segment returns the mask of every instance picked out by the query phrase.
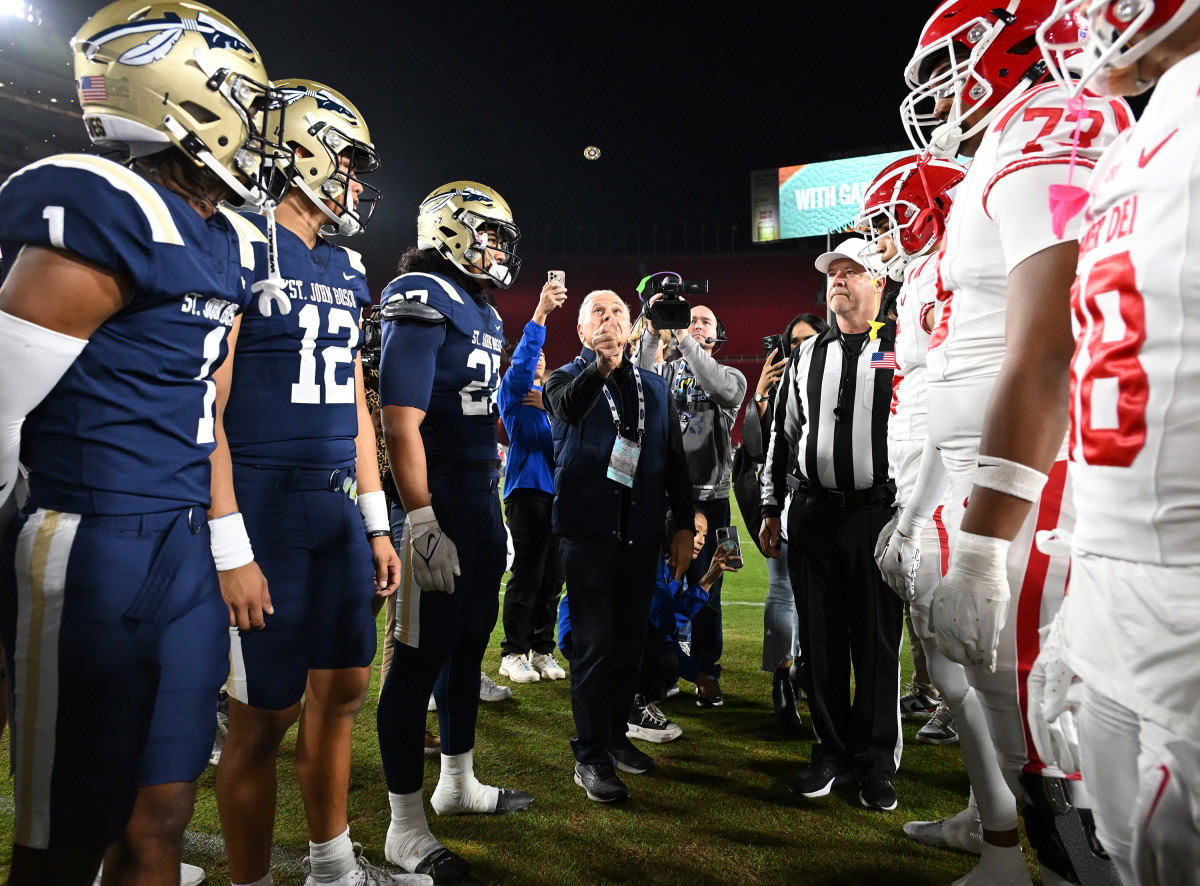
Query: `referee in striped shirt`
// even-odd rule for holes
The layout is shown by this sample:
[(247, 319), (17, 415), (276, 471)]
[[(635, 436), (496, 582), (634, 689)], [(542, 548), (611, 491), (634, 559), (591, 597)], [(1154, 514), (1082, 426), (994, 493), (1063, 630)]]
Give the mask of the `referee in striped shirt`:
[[(791, 789), (803, 798), (826, 796), (835, 784), (858, 782), (860, 802), (866, 807), (886, 811), (897, 807), (893, 783), (902, 744), (898, 706), (902, 603), (883, 580), (873, 559), (874, 544), (893, 513), (895, 486), (889, 472), (887, 433), (895, 361), (893, 325), (874, 325), (879, 304), (878, 289), (863, 263), (872, 251), (864, 240), (852, 238), (817, 259), (816, 269), (827, 275), (827, 301), (837, 320), (825, 334), (809, 339), (793, 353), (780, 385), (763, 483), (763, 523), (759, 538), (767, 555), (778, 558), (781, 508), (790, 490), (788, 566), (800, 621), (800, 642), (806, 662), (802, 677), (817, 738), (810, 765), (793, 780)], [(853, 702), (849, 694), (852, 663), (856, 686)]]

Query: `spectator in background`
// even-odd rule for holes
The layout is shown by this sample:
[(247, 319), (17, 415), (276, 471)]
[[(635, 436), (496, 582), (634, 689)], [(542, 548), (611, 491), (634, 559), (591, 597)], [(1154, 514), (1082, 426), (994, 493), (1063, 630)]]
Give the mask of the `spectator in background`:
[[(576, 761), (574, 779), (594, 802), (611, 802), (628, 797), (628, 790), (612, 768), (640, 774), (654, 767), (653, 759), (634, 748), (625, 735), (630, 702), (635, 692), (668, 503), (679, 525), (692, 527), (695, 513), (675, 404), (662, 378), (641, 371), (624, 356), (631, 329), (628, 307), (613, 291), (592, 291), (580, 306), (577, 331), (583, 347), (580, 357), (549, 375), (543, 397), (554, 421), (555, 467), (554, 530), (562, 536), (562, 552), (573, 617), (571, 696), (577, 738), (571, 742)], [(692, 559), (693, 529), (677, 531), (669, 543), (678, 578)]]
[[(710, 588), (724, 572), (738, 570), (726, 562), (731, 551), (719, 546), (709, 568), (698, 584), (691, 586), (686, 577), (676, 578), (674, 565), (669, 549), (664, 549), (660, 557), (638, 688), (629, 717), (627, 737), (666, 743), (682, 735), (682, 729), (666, 717), (654, 702), (663, 698), (669, 688), (681, 677), (695, 683), (701, 697), (710, 697), (717, 692), (716, 684), (703, 673), (695, 659), (682, 647), (678, 636), (681, 629), (689, 623), (708, 601)], [(693, 557), (704, 547), (708, 533), (707, 519), (702, 511), (696, 511), (694, 524)], [(672, 538), (676, 529), (673, 520), (668, 525), (667, 539)]]
[(567, 675), (554, 657), (554, 633), (557, 605), (564, 577), (559, 541), (551, 526), (554, 454), (550, 423), (543, 404), (542, 383), (547, 369), (543, 352), (547, 316), (566, 301), (566, 289), (560, 282), (546, 282), (536, 309), (513, 353), (511, 365), (501, 380), (498, 400), (501, 419), (509, 440), (505, 485), (505, 514), (515, 553), (503, 603), (503, 635), (500, 675), (519, 683), (564, 679)]
[[(775, 715), (780, 725), (788, 729), (803, 728), (796, 702), (801, 693), (802, 651), (799, 644), (800, 625), (788, 571), (786, 530), (787, 514), (791, 499), (790, 492), (783, 505), (779, 558), (768, 558), (768, 590), (764, 610), (762, 670), (773, 674), (772, 696)], [(757, 471), (766, 461), (766, 443), (770, 438), (779, 381), (789, 358), (804, 341), (827, 331), (828, 325), (825, 320), (812, 313), (801, 313), (790, 321), (782, 337), (782, 354), (774, 350), (767, 356), (751, 402), (747, 406), (743, 426), (743, 442), (740, 454), (753, 474), (753, 487), (744, 504), (738, 496), (747, 527), (757, 527), (761, 522), (761, 486)], [(735, 464), (735, 491), (738, 487), (738, 470)]]
[[(642, 337), (649, 327), (649, 319), (645, 316), (640, 316), (633, 325), (630, 341), (630, 355), (636, 362), (637, 356), (641, 350), (641, 343)], [(671, 332), (664, 330), (658, 333), (658, 341), (654, 351), (653, 363), (657, 364), (665, 362), (667, 351), (671, 344)]]
[[(709, 541), (689, 569), (688, 578), (694, 586), (707, 571), (715, 548), (715, 529), (730, 526), (730, 494), (733, 457), (732, 430), (748, 384), (743, 374), (733, 367), (720, 365), (712, 355), (726, 339), (723, 325), (709, 307), (694, 305), (688, 329), (672, 331), (682, 357), (655, 365), (650, 358), (658, 332), (648, 319), (635, 362), (641, 368), (651, 369), (667, 380), (680, 420), (684, 447), (691, 479), (693, 498), (705, 512), (711, 529)], [(724, 701), (719, 682), (723, 637), (720, 603), (721, 578), (717, 579), (711, 590), (708, 603), (692, 622), (691, 651), (704, 672), (719, 687), (715, 695), (705, 696), (697, 692), (696, 704), (704, 709), (721, 705)], [(647, 309), (662, 298), (661, 294), (649, 299)]]

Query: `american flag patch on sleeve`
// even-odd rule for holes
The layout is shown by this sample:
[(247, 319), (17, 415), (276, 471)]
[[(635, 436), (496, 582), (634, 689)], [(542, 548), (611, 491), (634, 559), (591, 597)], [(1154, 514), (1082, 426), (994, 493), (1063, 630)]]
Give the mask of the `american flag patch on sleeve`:
[(103, 101), (107, 100), (107, 92), (105, 80), (104, 76), (82, 76), (79, 81), (80, 96), (85, 101)]
[(871, 357), (870, 368), (875, 369), (889, 369), (898, 370), (898, 364), (894, 352), (883, 352), (874, 352)]

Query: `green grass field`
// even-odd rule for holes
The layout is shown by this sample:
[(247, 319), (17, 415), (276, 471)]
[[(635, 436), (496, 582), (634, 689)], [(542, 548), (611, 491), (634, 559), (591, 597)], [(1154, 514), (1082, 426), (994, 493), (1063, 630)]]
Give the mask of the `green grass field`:
[[(569, 740), (574, 736), (567, 680), (515, 686), (512, 700), (481, 706), (475, 752), (475, 771), (483, 782), (531, 791), (537, 799), (531, 808), (509, 817), (472, 816), (441, 819), (426, 805), (433, 833), (472, 863), (475, 882), (493, 884), (679, 884), (948, 884), (971, 869), (975, 857), (922, 847), (902, 835), (905, 820), (939, 818), (957, 811), (966, 800), (968, 785), (957, 746), (933, 747), (914, 742), (917, 724), (905, 723), (905, 751), (896, 783), (900, 806), (894, 813), (867, 812), (858, 802), (857, 788), (839, 788), (820, 801), (799, 801), (786, 790), (789, 780), (809, 758), (812, 736), (785, 739), (775, 725), (770, 697), (771, 675), (760, 671), (763, 607), (767, 584), (765, 561), (749, 548), (744, 571), (724, 579), (724, 708), (701, 712), (686, 691), (661, 706), (685, 730), (681, 739), (667, 745), (638, 744), (655, 758), (659, 768), (644, 776), (625, 775), (633, 796), (617, 807), (591, 803), (573, 782)], [(373, 861), (381, 861), (389, 811), (375, 730), (377, 676), (357, 723), (350, 814), (351, 834)], [(276, 884), (303, 884), (307, 837), (303, 810), (293, 772), (294, 728), (283, 747), (273, 870)], [(185, 860), (206, 867), (210, 884), (228, 883), (210, 767), (201, 779), (198, 803), (185, 845)], [(0, 780), (0, 876), (6, 876), (13, 820), (12, 781), (5, 771)], [(500, 630), (497, 626), (483, 666), (498, 681)], [(427, 758), (426, 798), (437, 782), (438, 757)], [(80, 800), (101, 807), (105, 801), (80, 785)], [(904, 680), (912, 666), (905, 654)], [(7, 755), (7, 735), (0, 747)]]

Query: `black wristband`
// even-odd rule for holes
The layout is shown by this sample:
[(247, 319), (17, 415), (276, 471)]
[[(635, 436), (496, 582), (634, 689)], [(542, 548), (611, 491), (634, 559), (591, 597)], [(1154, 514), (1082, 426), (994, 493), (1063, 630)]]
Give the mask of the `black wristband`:
[(390, 536), (392, 534), (390, 530), (376, 530), (367, 533), (367, 537), (371, 539), (379, 537)]

